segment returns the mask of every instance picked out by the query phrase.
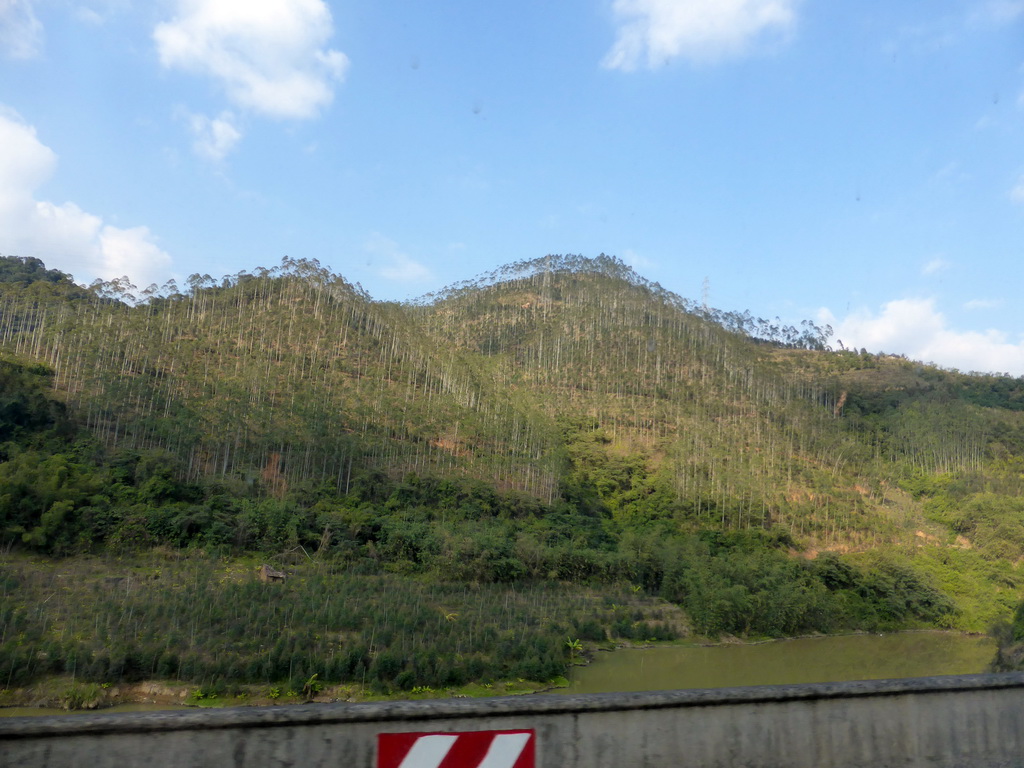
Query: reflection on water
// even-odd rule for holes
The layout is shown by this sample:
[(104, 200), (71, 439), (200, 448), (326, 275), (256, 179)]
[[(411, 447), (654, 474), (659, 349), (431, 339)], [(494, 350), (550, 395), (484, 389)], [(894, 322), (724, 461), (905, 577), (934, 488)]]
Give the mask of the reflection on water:
[(703, 688), (876, 679), (983, 673), (996, 650), (989, 638), (942, 632), (913, 632), (884, 635), (857, 635), (798, 639), (751, 645), (729, 645), (701, 648), (671, 646), (597, 653), (589, 666), (572, 668), (569, 688), (559, 689), (558, 693), (585, 693)]

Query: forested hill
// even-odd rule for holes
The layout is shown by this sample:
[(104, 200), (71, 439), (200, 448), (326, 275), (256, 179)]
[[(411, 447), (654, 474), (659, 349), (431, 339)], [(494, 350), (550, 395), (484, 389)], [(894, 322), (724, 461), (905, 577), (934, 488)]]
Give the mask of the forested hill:
[(1024, 380), (993, 376), (968, 376), (900, 359), (827, 349), (828, 333), (806, 322), (800, 330), (698, 306), (642, 278), (616, 258), (548, 257), (508, 267), (411, 304), (380, 303), (316, 262), (285, 259), (281, 266), (222, 278), (193, 275), (183, 291), (172, 283), (140, 291), (123, 280), (82, 289), (36, 260), (7, 258), (0, 262), (0, 350), (10, 361), (48, 367), (55, 392), (74, 420), (108, 452), (166, 452), (183, 481), (217, 480), (242, 490), (280, 496), (296, 483), (327, 484), (344, 493), (367, 478), (418, 475), (467, 478), (551, 503), (569, 493), (586, 497), (631, 524), (656, 519), (723, 528), (787, 526), (801, 534), (851, 543), (874, 538), (891, 526), (884, 492), (907, 473), (997, 473), (1024, 454)]
[[(169, 674), (181, 680), (293, 680), (371, 681), (386, 690), (477, 679), (548, 678), (563, 671), (583, 640), (672, 638), (682, 633), (760, 635), (933, 626), (980, 630), (1009, 613), (1021, 594), (1024, 553), (1024, 381), (1004, 376), (962, 374), (898, 357), (829, 349), (829, 331), (805, 322), (798, 327), (696, 304), (642, 278), (616, 258), (547, 257), (510, 266), (408, 304), (380, 302), (314, 261), (287, 260), (273, 269), (140, 290), (123, 280), (83, 287), (34, 259), (0, 258), (0, 546), (22, 558), (0, 566), (0, 668), (10, 683), (67, 671), (98, 683)], [(106, 595), (99, 576), (69, 592), (40, 555), (70, 556), (68, 568), (96, 574), (95, 561), (165, 563), (134, 567), (140, 589), (125, 620), (125, 604)], [(304, 574), (280, 592), (264, 592), (215, 558), (249, 554)], [(328, 609), (322, 591), (390, 589), (397, 613)], [(199, 637), (187, 594), (202, 594), (204, 631)], [(473, 645), (464, 647), (460, 610), (464, 610)], [(466, 591), (490, 581), (509, 593)], [(512, 603), (527, 611), (513, 622)]]
[[(1003, 514), (964, 521), (962, 505), (987, 493), (1018, 505), (1024, 464), (1024, 381), (1003, 376), (966, 375), (899, 358), (828, 349), (829, 331), (805, 322), (799, 329), (695, 304), (642, 278), (616, 258), (549, 257), (515, 264), (407, 305), (374, 301), (362, 289), (313, 261), (285, 259), (280, 266), (222, 278), (193, 275), (186, 285), (140, 290), (122, 280), (83, 288), (34, 259), (0, 259), (0, 347), (8, 381), (22, 382), (4, 395), (5, 472), (31, 476), (30, 464), (52, 454), (68, 457), (68, 444), (137, 489), (153, 471), (165, 480), (164, 496), (151, 479), (148, 500), (182, 502), (219, 493), (231, 498), (315, 499), (317, 494), (381, 503), (409, 481), (482, 488), (527, 510), (563, 508), (585, 513), (613, 538), (628, 530), (786, 530), (813, 548), (864, 549), (914, 536), (926, 512), (937, 536), (991, 537), (1009, 558), (1024, 556), (1024, 534), (1006, 528)], [(56, 494), (31, 502), (6, 494), (4, 538), (59, 551), (74, 549), (75, 536), (54, 533), (82, 519), (90, 494)], [(109, 516), (111, 531), (124, 520), (124, 506)], [(182, 524), (181, 542), (205, 526)], [(927, 510), (924, 502), (936, 494), (947, 500)]]

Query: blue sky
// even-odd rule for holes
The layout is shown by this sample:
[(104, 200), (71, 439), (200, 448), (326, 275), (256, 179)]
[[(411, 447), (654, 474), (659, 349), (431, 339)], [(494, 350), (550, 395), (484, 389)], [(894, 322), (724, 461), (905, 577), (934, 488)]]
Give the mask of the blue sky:
[(139, 286), (276, 265), (284, 255), (318, 259), (380, 299), (408, 299), (510, 262), (555, 253), (616, 254), (648, 278), (684, 296), (757, 315), (830, 322), (843, 343), (967, 370), (1024, 372), (1024, 94), (1024, 0), (858, 0), (522, 0), (518, 2), (305, 0), (0, 0), (0, 254), (38, 257), (83, 283), (126, 275)]

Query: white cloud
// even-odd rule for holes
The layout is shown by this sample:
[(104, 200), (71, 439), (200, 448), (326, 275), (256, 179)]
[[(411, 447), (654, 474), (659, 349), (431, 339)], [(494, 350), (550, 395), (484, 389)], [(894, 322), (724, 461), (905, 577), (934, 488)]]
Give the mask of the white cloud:
[(188, 114), (187, 119), (194, 138), (193, 148), (199, 156), (217, 163), (221, 162), (234, 147), (241, 138), (242, 134), (235, 124), (235, 117), (229, 112), (222, 112), (218, 118), (211, 118), (197, 114)]
[(33, 11), (33, 0), (0, 0), (0, 53), (12, 59), (25, 59), (35, 57), (42, 49), (43, 28)]
[(930, 260), (922, 269), (922, 275), (933, 275), (947, 270), (953, 265), (947, 260), (940, 257)]
[(795, 9), (801, 0), (614, 0), (612, 8), (619, 25), (616, 42), (603, 61), (605, 68), (631, 71), (645, 64), (652, 68), (675, 58), (684, 58), (698, 62), (714, 61), (745, 54), (754, 43), (769, 35), (786, 36), (791, 33), (796, 21)]
[(991, 0), (985, 4), (983, 12), (986, 17), (998, 23), (1009, 23), (1024, 15), (1024, 0)]
[(371, 264), (373, 259), (381, 259), (384, 263), (375, 266), (375, 270), (378, 275), (388, 280), (407, 283), (414, 282), (425, 282), (431, 280), (433, 276), (429, 269), (404, 253), (396, 242), (378, 233), (373, 233), (367, 241), (364, 248), (371, 257)]
[(93, 26), (102, 26), (105, 22), (104, 17), (98, 12), (91, 8), (81, 6), (75, 10), (75, 15), (78, 20), (86, 24)]
[(968, 301), (963, 304), (963, 308), (967, 310), (978, 310), (993, 309), (1002, 306), (1004, 302), (999, 299), (974, 299)]
[(1010, 191), (1009, 196), (1012, 201), (1017, 204), (1024, 205), (1024, 176), (1021, 176), (1015, 185)]
[(865, 348), (870, 351), (903, 354), (912, 359), (966, 371), (1008, 372), (1014, 375), (1024, 375), (1024, 341), (1013, 342), (1001, 330), (961, 331), (949, 327), (946, 319), (931, 299), (906, 299), (887, 302), (878, 314), (865, 310), (856, 311), (838, 322), (828, 310), (822, 310), (819, 319), (832, 325), (837, 339), (841, 339), (845, 347), (853, 349)]
[(89, 0), (89, 3), (76, 3), (74, 15), (80, 22), (96, 27), (104, 24), (111, 18), (130, 9), (133, 0)]
[(83, 210), (72, 201), (61, 204), (36, 199), (36, 191), (56, 172), (57, 156), (51, 149), (40, 142), (33, 127), (27, 124), (14, 112), (0, 107), (0, 254), (40, 257), (49, 267), (72, 273), (79, 282), (88, 282), (96, 278), (111, 279), (126, 275), (141, 286), (166, 280), (172, 259), (155, 243), (151, 230), (143, 226), (125, 229), (104, 223), (100, 217)]
[(333, 23), (329, 7), (321, 0), (176, 0), (177, 14), (172, 20), (157, 25), (153, 34), (163, 67), (210, 77), (221, 85), (234, 105), (273, 117), (302, 119), (313, 117), (333, 100), (333, 85), (342, 79), (349, 63), (347, 57), (339, 51), (323, 47), (333, 34)]
[(631, 249), (626, 249), (623, 254), (623, 260), (633, 269), (639, 271), (655, 267), (656, 263), (650, 259), (637, 253)]
[(379, 269), (379, 274), (386, 279), (401, 282), (420, 282), (428, 280), (432, 277), (430, 270), (423, 265), (404, 254), (399, 253), (392, 257), (392, 264)]
[(152, 283), (163, 283), (169, 278), (170, 257), (156, 245), (152, 233), (145, 225), (127, 229), (107, 225), (102, 228), (99, 237), (103, 268), (108, 276), (116, 276), (129, 275), (142, 289)]

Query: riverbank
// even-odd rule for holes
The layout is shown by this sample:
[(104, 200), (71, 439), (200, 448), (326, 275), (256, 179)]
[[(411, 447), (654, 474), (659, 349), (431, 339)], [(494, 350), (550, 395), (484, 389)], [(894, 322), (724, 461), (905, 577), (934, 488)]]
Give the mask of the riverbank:
[(684, 688), (701, 688), (977, 673), (984, 672), (996, 649), (993, 641), (984, 635), (921, 629), (885, 634), (858, 632), (785, 638), (745, 640), (733, 637), (717, 640), (691, 637), (686, 640), (655, 643), (588, 644), (570, 666), (567, 677), (545, 682), (519, 680), (434, 689), (423, 685), (410, 691), (383, 693), (358, 684), (320, 685), (313, 679), (304, 690), (294, 690), (282, 685), (232, 685), (217, 690), (175, 681), (153, 681), (109, 685), (83, 683), (66, 676), (51, 676), (31, 686), (0, 690), (0, 717), (96, 711), (124, 711), (242, 706), (285, 706), (294, 704), (489, 697), (535, 693), (586, 693)]
[(65, 676), (53, 676), (29, 686), (0, 690), (0, 717), (79, 712), (154, 710), (243, 706), (285, 706), (293, 704), (435, 699), (440, 698), (477, 698), (547, 692), (568, 686), (568, 680), (561, 678), (545, 682), (519, 680), (490, 683), (472, 683), (455, 688), (435, 689), (425, 686), (401, 693), (382, 694), (362, 685), (312, 685), (305, 691), (297, 691), (274, 685), (237, 685), (217, 691), (191, 684), (168, 681), (146, 681), (137, 683), (109, 685), (79, 682)]

